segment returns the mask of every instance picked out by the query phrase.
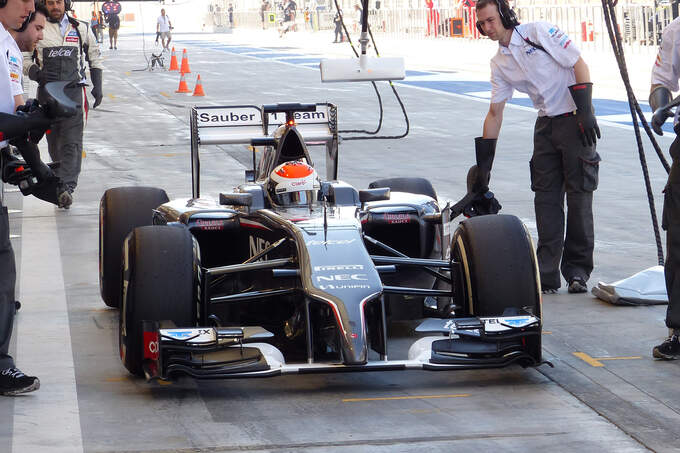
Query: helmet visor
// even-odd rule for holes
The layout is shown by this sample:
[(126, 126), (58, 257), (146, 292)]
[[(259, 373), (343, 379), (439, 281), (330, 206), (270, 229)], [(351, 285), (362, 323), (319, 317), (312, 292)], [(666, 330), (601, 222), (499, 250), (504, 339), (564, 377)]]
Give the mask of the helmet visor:
[(282, 206), (299, 206), (312, 204), (317, 200), (316, 191), (310, 190), (306, 191), (302, 191), (281, 193), (275, 195), (275, 201), (277, 205)]

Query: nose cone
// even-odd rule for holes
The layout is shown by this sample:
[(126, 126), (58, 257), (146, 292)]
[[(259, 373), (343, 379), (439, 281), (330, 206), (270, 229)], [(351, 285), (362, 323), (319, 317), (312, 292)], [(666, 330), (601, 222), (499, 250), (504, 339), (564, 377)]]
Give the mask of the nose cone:
[[(354, 322), (349, 322), (350, 330), (345, 332), (343, 340), (343, 363), (347, 365), (363, 365), (367, 363), (367, 357), (368, 347), (366, 339), (365, 328), (363, 324), (358, 324)], [(360, 308), (363, 312), (363, 303)], [(364, 317), (362, 312), (360, 318)]]

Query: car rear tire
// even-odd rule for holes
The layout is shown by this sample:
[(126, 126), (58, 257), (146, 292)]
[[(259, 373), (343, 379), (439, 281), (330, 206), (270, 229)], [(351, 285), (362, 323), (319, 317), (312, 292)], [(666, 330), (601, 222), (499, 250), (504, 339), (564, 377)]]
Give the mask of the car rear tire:
[[(541, 319), (541, 300), (537, 261), (531, 237), (523, 224), (517, 217), (510, 215), (486, 215), (470, 218), (462, 222), (453, 235), (451, 255), (452, 259), (460, 265), (456, 280), (459, 282), (454, 288), (454, 298), (458, 306), (462, 305), (462, 312), (474, 316), (487, 317), (520, 315), (522, 309)], [(536, 363), (540, 363), (542, 355), (541, 346), (541, 337), (538, 335), (530, 340), (526, 348)]]
[(196, 314), (195, 312), (198, 281), (197, 277), (200, 265), (194, 240), (190, 232), (184, 228), (168, 226), (145, 226), (135, 228), (126, 240), (124, 248), (125, 270), (123, 275), (125, 288), (119, 319), (119, 342), (121, 358), (125, 367), (133, 374), (143, 377), (143, 338), (142, 321), (171, 321), (178, 327), (195, 327)]
[(152, 210), (169, 200), (165, 190), (152, 187), (121, 187), (109, 189), (105, 192), (100, 201), (99, 218), (99, 279), (101, 296), (107, 306), (116, 308), (120, 306), (122, 294), (122, 245), (126, 237), (134, 228), (152, 224)]
[(412, 177), (398, 177), (396, 178), (386, 178), (374, 181), (369, 184), (369, 188), (389, 187), (391, 191), (425, 195), (437, 199), (436, 192), (430, 181), (424, 178)]

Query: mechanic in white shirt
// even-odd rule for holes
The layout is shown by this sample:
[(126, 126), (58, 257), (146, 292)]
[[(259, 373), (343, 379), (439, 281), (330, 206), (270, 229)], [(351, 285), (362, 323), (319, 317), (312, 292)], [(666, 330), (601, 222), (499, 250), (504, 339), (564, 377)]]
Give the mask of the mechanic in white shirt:
[[(592, 107), (592, 88), (588, 67), (580, 56), (580, 52), (566, 34), (553, 25), (543, 22), (520, 24), (505, 0), (478, 0), (476, 6), (478, 31), (499, 43), (498, 53), (491, 59), (491, 77), (492, 91), (489, 111), (485, 118), (482, 137), (476, 139), (476, 151), (478, 158), (478, 170), (488, 178), (502, 121), (505, 102), (512, 98), (513, 89), (528, 94), (539, 114), (534, 129), (534, 149), (530, 164), (531, 188), (535, 193), (534, 202), (538, 234), (537, 255), (543, 293), (555, 293), (561, 285), (560, 271), (567, 281), (569, 293), (582, 293), (587, 291), (586, 283), (590, 276), (593, 266), (594, 231), (592, 209), (592, 197), (598, 183), (598, 170), (600, 158), (595, 149), (595, 143), (600, 134)], [(564, 205), (565, 191), (567, 200), (566, 239)]]
[[(669, 336), (663, 343), (653, 348), (653, 357), (668, 360), (680, 357), (680, 187), (680, 143), (678, 139), (680, 132), (676, 108), (676, 115), (674, 129), (677, 135), (670, 148), (670, 154), (672, 158), (672, 165), (664, 192), (664, 202), (662, 220), (662, 226), (666, 233), (667, 246), (666, 248), (665, 273), (666, 284), (669, 301), (665, 322), (669, 330)], [(663, 108), (672, 100), (671, 91), (679, 91), (678, 81), (680, 77), (680, 18), (676, 18), (664, 30), (661, 43), (652, 72), (649, 103), (654, 113), (652, 120), (652, 127), (657, 134), (663, 135), (661, 127), (669, 116), (673, 116), (672, 109)]]
[(157, 33), (160, 33), (163, 48), (169, 51), (169, 45), (171, 41), (171, 31), (172, 25), (168, 15), (166, 15), (165, 9), (161, 9), (161, 14), (157, 20)]
[[(8, 212), (6, 206), (0, 206), (0, 395), (13, 395), (38, 390), (40, 383), (37, 377), (27, 376), (16, 368), (13, 359), (8, 353), (12, 332), (14, 315), (16, 310), (15, 297), (16, 272), (14, 255), (9, 236)], [(0, 111), (7, 113), (14, 113), (22, 93), (21, 75), (22, 57), (18, 46), (7, 30), (11, 28), (20, 28), (34, 10), (34, 0), (0, 0)], [(3, 149), (8, 144), (4, 140), (0, 145)]]

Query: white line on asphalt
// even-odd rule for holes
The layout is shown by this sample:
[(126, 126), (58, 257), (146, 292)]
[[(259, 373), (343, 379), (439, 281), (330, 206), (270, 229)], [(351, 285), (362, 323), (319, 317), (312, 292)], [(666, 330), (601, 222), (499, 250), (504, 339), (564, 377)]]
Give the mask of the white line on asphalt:
[(83, 449), (70, 330), (54, 206), (32, 197), (27, 197), (23, 199), (24, 215), (22, 222), (22, 235), (28, 239), (21, 244), (20, 300), (23, 306), (17, 315), (15, 329), (17, 348), (16, 362), (18, 367), (28, 374), (39, 376), (42, 386), (37, 392), (15, 399), (14, 427), (11, 450), (15, 453), (31, 452), (80, 453)]

